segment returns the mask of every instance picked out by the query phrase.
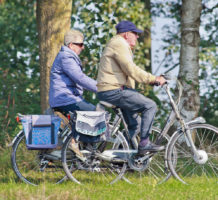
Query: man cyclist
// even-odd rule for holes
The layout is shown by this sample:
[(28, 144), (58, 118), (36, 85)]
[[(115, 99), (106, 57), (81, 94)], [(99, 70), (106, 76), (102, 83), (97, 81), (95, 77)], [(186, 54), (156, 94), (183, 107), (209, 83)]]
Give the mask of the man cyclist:
[[(157, 108), (155, 102), (139, 93), (135, 89), (135, 81), (147, 84), (157, 84), (163, 85), (166, 80), (161, 76), (155, 76), (139, 68), (133, 61), (133, 55), (132, 50), (135, 46), (137, 41), (138, 35), (144, 31), (136, 28), (136, 27), (131, 21), (121, 21), (116, 26), (117, 33), (107, 44), (101, 57), (97, 79), (97, 83), (98, 91), (97, 95), (100, 100), (108, 102), (121, 108), (126, 122), (127, 123), (130, 136), (132, 139), (140, 130), (140, 142), (138, 147), (139, 153), (144, 153), (148, 151), (160, 151), (164, 149), (164, 146), (153, 144), (149, 139), (151, 128)], [(141, 117), (137, 114), (140, 113)]]

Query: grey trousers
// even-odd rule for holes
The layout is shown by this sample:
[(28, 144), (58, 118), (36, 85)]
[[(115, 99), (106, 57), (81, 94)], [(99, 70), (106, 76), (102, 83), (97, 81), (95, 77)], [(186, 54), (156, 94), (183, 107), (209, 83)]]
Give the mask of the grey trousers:
[[(108, 102), (120, 108), (121, 108), (123, 114), (126, 122), (128, 126), (130, 137), (134, 136), (140, 132), (140, 138), (142, 139), (146, 139), (149, 137), (154, 118), (157, 108), (156, 103), (152, 100), (139, 93), (135, 90), (126, 88), (122, 89), (110, 90), (109, 91), (99, 92), (97, 94), (98, 99), (104, 101)], [(141, 118), (139, 114), (139, 112), (141, 114)]]

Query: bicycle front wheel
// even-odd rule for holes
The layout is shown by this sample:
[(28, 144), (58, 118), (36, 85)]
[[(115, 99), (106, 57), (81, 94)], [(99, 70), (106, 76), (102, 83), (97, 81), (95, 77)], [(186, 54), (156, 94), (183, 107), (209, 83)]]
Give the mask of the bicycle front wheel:
[(11, 157), (12, 165), (13, 169), (15, 173), (19, 178), (21, 180), (28, 184), (35, 185), (37, 185), (41, 183), (46, 181), (50, 183), (60, 183), (66, 179), (67, 178), (62, 167), (61, 162), (61, 157), (55, 156), (50, 155), (47, 151), (48, 150), (28, 150), (26, 146), (25, 136), (23, 131), (21, 131), (18, 135), (13, 144)]
[(172, 173), (177, 179), (183, 183), (187, 184), (191, 184), (193, 182), (193, 178), (197, 178), (198, 180), (203, 182), (207, 181), (211, 181), (217, 183), (218, 181), (218, 130), (216, 127), (206, 124), (194, 124), (190, 125), (190, 129), (192, 138), (196, 148), (200, 156), (201, 157), (196, 157), (192, 151), (191, 145), (189, 143), (184, 133), (178, 130), (172, 137), (173, 137), (169, 146), (167, 155), (168, 161), (168, 165)]

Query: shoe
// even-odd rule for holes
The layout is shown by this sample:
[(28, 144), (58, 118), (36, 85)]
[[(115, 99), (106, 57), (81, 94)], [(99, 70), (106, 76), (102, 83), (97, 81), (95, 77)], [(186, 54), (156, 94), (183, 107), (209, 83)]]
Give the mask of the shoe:
[(86, 159), (86, 158), (79, 149), (78, 143), (77, 143), (73, 141), (69, 144), (68, 148), (69, 146), (69, 150), (70, 149), (76, 154), (76, 158), (77, 156), (80, 160), (85, 161)]
[(157, 145), (149, 141), (145, 146), (140, 146), (139, 144), (138, 151), (139, 154), (143, 154), (149, 152), (154, 152), (161, 151), (165, 149), (165, 146), (163, 146)]

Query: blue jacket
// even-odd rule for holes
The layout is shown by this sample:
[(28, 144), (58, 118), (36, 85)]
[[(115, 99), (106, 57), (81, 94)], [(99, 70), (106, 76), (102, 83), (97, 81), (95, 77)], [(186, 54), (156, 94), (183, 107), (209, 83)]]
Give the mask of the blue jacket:
[(52, 108), (55, 107), (63, 106), (71, 104), (82, 101), (83, 99), (82, 94), (83, 96), (83, 88), (93, 92), (97, 92), (97, 88), (96, 86), (97, 82), (91, 78), (85, 75), (82, 70), (82, 65), (81, 61), (77, 55), (71, 49), (66, 46), (62, 46), (61, 49), (55, 59), (51, 70), (50, 77), (49, 103)]

